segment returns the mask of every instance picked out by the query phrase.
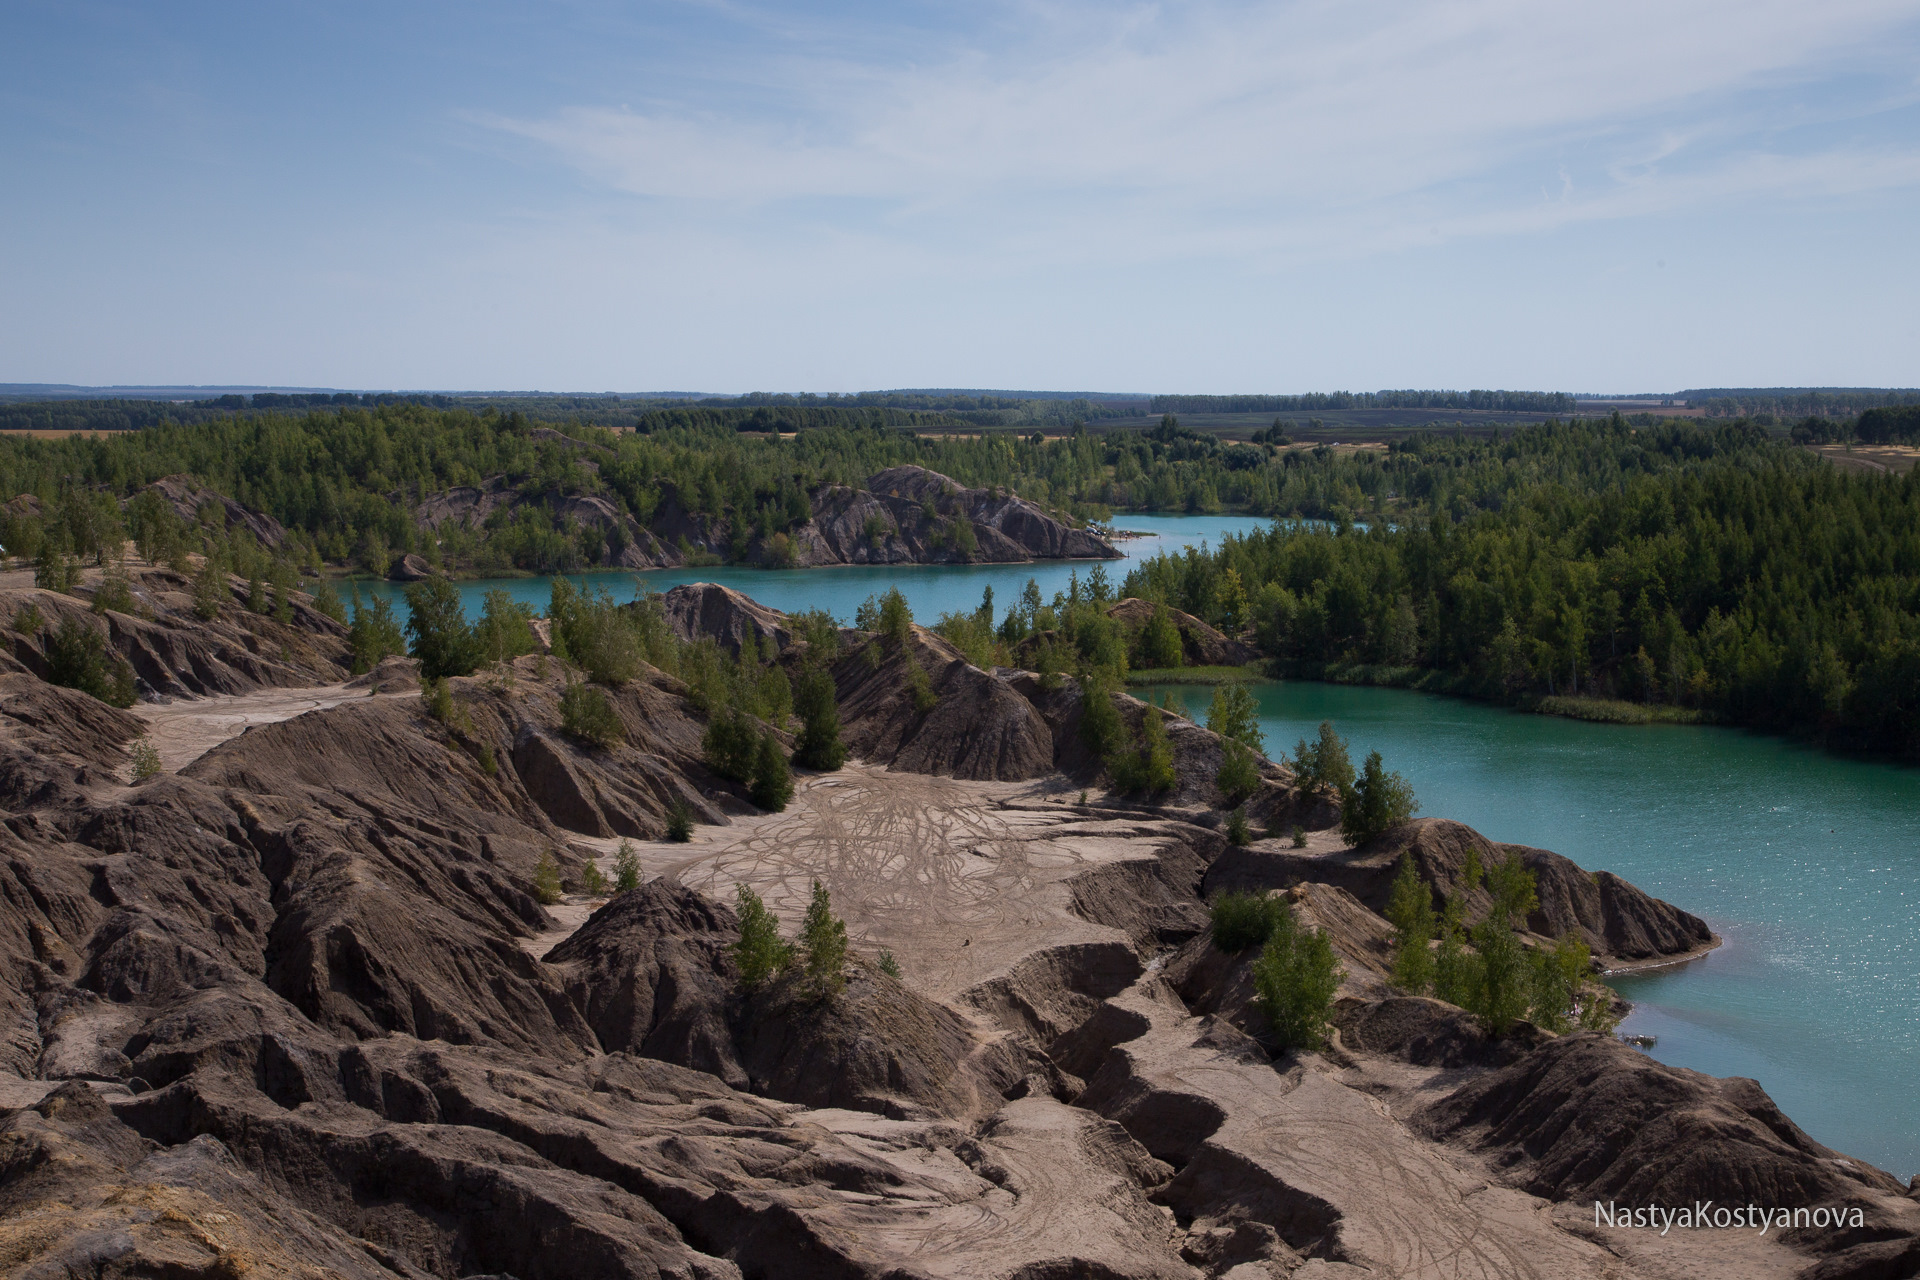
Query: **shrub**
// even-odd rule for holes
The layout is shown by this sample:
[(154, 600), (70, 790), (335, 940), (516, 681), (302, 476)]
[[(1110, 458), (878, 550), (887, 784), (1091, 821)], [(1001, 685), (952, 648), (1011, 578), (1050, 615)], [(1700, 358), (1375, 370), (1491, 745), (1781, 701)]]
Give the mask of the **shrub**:
[(1385, 915), (1396, 929), (1392, 966), (1392, 980), (1396, 985), (1413, 994), (1423, 994), (1433, 981), (1434, 961), (1429, 945), (1434, 936), (1435, 921), (1430, 890), (1418, 875), (1410, 854), (1403, 854)]
[(18, 633), (29, 636), (36, 634), (44, 624), (44, 618), (36, 603), (30, 601), (22, 606), (15, 612), (11, 624), (11, 629)]
[(802, 925), (801, 938), (809, 984), (817, 994), (826, 997), (836, 995), (844, 984), (843, 972), (847, 948), (845, 923), (832, 914), (829, 892), (819, 881), (815, 879), (812, 886), (812, 898)]
[(1251, 842), (1251, 830), (1243, 808), (1236, 807), (1229, 815), (1226, 833), (1227, 844), (1241, 848)]
[(1252, 976), (1257, 996), (1275, 1036), (1282, 1047), (1294, 1049), (1318, 1047), (1325, 1042), (1327, 1016), (1343, 975), (1326, 934), (1300, 927), (1283, 904), (1281, 914), (1253, 968)]
[(206, 622), (218, 617), (221, 606), (232, 598), (224, 565), (216, 555), (208, 554), (194, 580), (194, 614)]
[(1258, 728), (1258, 704), (1244, 684), (1235, 682), (1216, 686), (1208, 711), (1206, 727), (1225, 740), (1241, 744), (1252, 752), (1263, 753), (1265, 749), (1264, 739)]
[(356, 675), (372, 669), (387, 658), (405, 652), (405, 643), (400, 628), (393, 616), (390, 602), (385, 597), (375, 597), (367, 607), (357, 605), (347, 641), (353, 656), (352, 669)]
[(1354, 775), (1345, 741), (1336, 734), (1331, 721), (1323, 721), (1319, 728), (1317, 740), (1312, 745), (1303, 739), (1298, 744), (1293, 765), (1298, 785), (1309, 792), (1326, 786), (1341, 794), (1352, 785)]
[(1296, 824), (1291, 830), (1291, 842), (1293, 848), (1305, 848), (1307, 843), (1307, 838), (1303, 828)]
[(929, 676), (915, 655), (908, 654), (906, 659), (908, 687), (912, 703), (916, 713), (924, 715), (932, 710), (939, 700), (938, 694), (933, 690)]
[(1228, 740), (1223, 743), (1223, 760), (1216, 778), (1216, 785), (1228, 803), (1235, 804), (1253, 794), (1259, 789), (1261, 779), (1251, 750), (1241, 742)]
[(436, 576), (411, 584), (405, 593), (410, 615), (405, 629), (411, 638), (410, 653), (420, 661), (422, 678), (431, 679), (443, 676), (463, 676), (473, 673), (481, 658), (479, 643), (472, 627), (467, 623), (457, 589), (445, 578)]
[(336, 622), (345, 624), (347, 620), (346, 609), (335, 587), (329, 582), (322, 581), (316, 587), (313, 594), (314, 607), (318, 611)]
[(91, 604), (92, 613), (103, 615), (110, 611), (128, 614), (134, 613), (137, 607), (129, 582), (123, 567), (116, 562), (105, 571), (100, 583), (95, 590)]
[(269, 602), (264, 581), (257, 571), (250, 576), (246, 601), (246, 607), (251, 613), (264, 614), (269, 611)]
[(636, 849), (630, 840), (623, 838), (616, 852), (614, 863), (614, 887), (617, 892), (626, 892), (639, 887), (641, 870)]
[(1116, 756), (1108, 766), (1116, 786), (1125, 791), (1157, 793), (1172, 789), (1179, 782), (1164, 724), (1164, 713), (1150, 706), (1143, 715), (1141, 739), (1137, 747)]
[(135, 741), (131, 748), (131, 771), (132, 781), (137, 784), (156, 776), (162, 771), (162, 761), (156, 746), (148, 738), (142, 738)]
[(485, 592), (482, 616), (474, 626), (475, 641), (484, 662), (503, 662), (533, 652), (537, 643), (530, 623), (531, 609), (527, 606), (516, 604), (505, 590), (494, 589)]
[(577, 681), (566, 685), (560, 700), (562, 730), (581, 741), (600, 750), (610, 750), (625, 740), (625, 726), (602, 689)]
[(35, 585), (42, 588), (67, 594), (79, 583), (80, 565), (50, 541), (44, 545), (36, 562), (35, 575)]
[(1369, 753), (1359, 780), (1342, 792), (1342, 835), (1351, 844), (1360, 844), (1409, 819), (1418, 808), (1413, 790), (1401, 775), (1384, 771), (1379, 751)]
[(555, 653), (579, 665), (595, 683), (617, 686), (636, 677), (644, 660), (641, 642), (641, 620), (636, 610), (621, 609), (603, 589), (597, 596), (577, 591), (563, 577), (553, 580), (549, 611)]
[(499, 767), (495, 753), (490, 745), (483, 744), (479, 747), (478, 756), (478, 762), (483, 771), (489, 776), (497, 776)]
[(844, 764), (847, 752), (841, 740), (835, 685), (832, 677), (824, 668), (810, 664), (800, 672), (794, 700), (802, 725), (794, 756), (794, 762), (804, 767), (825, 771), (837, 770)]
[(891, 951), (884, 948), (879, 954), (876, 966), (880, 972), (896, 980), (901, 978), (902, 974), (901, 967)]
[(1125, 726), (1118, 709), (1114, 706), (1111, 687), (1101, 678), (1091, 677), (1082, 683), (1083, 708), (1079, 732), (1083, 742), (1096, 757), (1104, 761), (1115, 755), (1125, 741)]
[(443, 724), (451, 726), (457, 718), (458, 711), (445, 676), (424, 682), (422, 689), (422, 700), (428, 715)]
[(756, 893), (744, 885), (737, 885), (737, 912), (739, 920), (739, 936), (731, 951), (741, 976), (741, 987), (748, 992), (755, 991), (769, 979), (790, 966), (794, 960), (794, 947), (779, 937), (777, 920)]
[(105, 636), (93, 627), (74, 618), (67, 618), (47, 637), (45, 648), (50, 683), (80, 690), (107, 704), (121, 708), (130, 707), (135, 700), (136, 693), (133, 669), (108, 647)]
[(583, 893), (590, 897), (603, 898), (608, 896), (609, 884), (607, 877), (600, 870), (596, 862), (589, 860), (584, 867), (581, 878), (581, 888)]
[(831, 613), (821, 609), (814, 609), (789, 616), (789, 624), (797, 638), (805, 641), (808, 647), (807, 657), (809, 662), (815, 664), (828, 664), (838, 657), (841, 641), (838, 623)]
[(729, 707), (718, 711), (710, 718), (702, 739), (703, 757), (709, 768), (721, 776), (731, 780), (744, 782), (752, 779), (760, 747), (760, 737), (752, 718), (737, 708)]
[(1170, 669), (1185, 665), (1181, 635), (1166, 606), (1157, 603), (1136, 641), (1137, 667), (1148, 669)]
[(773, 731), (769, 728), (761, 736), (756, 750), (750, 785), (750, 797), (756, 805), (771, 812), (783, 811), (792, 797), (794, 789), (786, 755)]
[(536, 866), (533, 879), (534, 895), (543, 905), (551, 905), (561, 901), (562, 891), (559, 866), (551, 850), (543, 852)]
[(1281, 914), (1287, 910), (1283, 901), (1262, 894), (1230, 891), (1215, 898), (1210, 911), (1211, 936), (1216, 947), (1225, 952), (1234, 953), (1264, 943)]
[(690, 841), (693, 826), (692, 813), (684, 800), (676, 798), (669, 809), (666, 826), (666, 837), (669, 842), (686, 843)]

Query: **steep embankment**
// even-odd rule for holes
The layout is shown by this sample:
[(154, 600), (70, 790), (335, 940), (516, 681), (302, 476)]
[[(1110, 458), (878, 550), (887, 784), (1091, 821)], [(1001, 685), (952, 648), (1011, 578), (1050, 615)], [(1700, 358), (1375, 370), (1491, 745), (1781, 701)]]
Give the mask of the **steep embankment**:
[[(1171, 803), (1108, 804), (1071, 744), (1078, 693), (1021, 674), (979, 672), (921, 632), (835, 666), (848, 736), (874, 755), (836, 774), (807, 777), (785, 813), (761, 814), (699, 764), (702, 718), (673, 679), (652, 671), (611, 695), (628, 740), (612, 752), (582, 748), (559, 728), (560, 663), (530, 657), (493, 676), (451, 681), (455, 709), (442, 723), (415, 697), (365, 695), (244, 731), (175, 771), (130, 786), (127, 750), (145, 722), (21, 669), (0, 680), (0, 1255), (14, 1274), (107, 1276), (926, 1277), (1528, 1276), (1897, 1275), (1920, 1209), (1884, 1176), (1810, 1143), (1750, 1085), (1676, 1073), (1596, 1036), (1484, 1038), (1450, 1005), (1380, 996), (1383, 937), (1361, 864), (1396, 859), (1395, 844), (1286, 865), (1301, 916), (1330, 935), (1350, 974), (1339, 1041), (1325, 1054), (1268, 1054), (1239, 958), (1212, 950), (1202, 893), (1240, 860), (1206, 824), (1206, 779), (1186, 776)], [(1869, 1209), (1871, 1227), (1849, 1236), (1594, 1241), (1569, 1197), (1603, 1193), (1743, 1198), (1751, 1193), (1839, 1196)], [(733, 885), (751, 884), (792, 929), (817, 879), (829, 886), (854, 943), (845, 992), (822, 1002), (793, 975), (744, 995), (731, 954)], [(557, 928), (534, 883), (544, 856), (568, 878), (623, 831), (657, 880), (608, 902), (542, 959), (520, 945)], [(1573, 873), (1542, 916), (1657, 949), (1690, 941), (1685, 914)], [(201, 625), (157, 596), (153, 622), (212, 655), (255, 634), (250, 614)], [(1477, 836), (1461, 827), (1399, 832), (1436, 885)], [(721, 600), (682, 613), (724, 635), (781, 634), (779, 616), (741, 618)], [(222, 662), (232, 694), (253, 696), (299, 664)], [(675, 797), (701, 817), (691, 844), (653, 842)], [(928, 672), (934, 706), (900, 705), (908, 661)], [(1204, 770), (1211, 734), (1191, 727), (1180, 768)], [(1283, 770), (1272, 771), (1267, 801), (1301, 807)], [(328, 653), (338, 634), (314, 621), (304, 642)]]
[[(476, 528), (530, 505), (600, 534), (608, 565), (632, 568), (676, 566), (695, 556), (717, 556), (761, 564), (799, 567), (846, 564), (948, 563), (1015, 563), (1038, 559), (1116, 559), (1120, 554), (1104, 539), (1009, 491), (965, 488), (950, 478), (917, 466), (899, 466), (873, 475), (863, 488), (827, 485), (810, 494), (810, 517), (775, 533), (729, 527), (725, 522), (690, 509), (676, 489), (666, 483), (648, 521), (641, 523), (617, 501), (602, 495), (555, 491), (530, 493), (500, 477), (431, 495), (412, 508), (417, 523), (436, 532), (452, 524)], [(592, 455), (593, 447), (571, 441), (582, 454)]]

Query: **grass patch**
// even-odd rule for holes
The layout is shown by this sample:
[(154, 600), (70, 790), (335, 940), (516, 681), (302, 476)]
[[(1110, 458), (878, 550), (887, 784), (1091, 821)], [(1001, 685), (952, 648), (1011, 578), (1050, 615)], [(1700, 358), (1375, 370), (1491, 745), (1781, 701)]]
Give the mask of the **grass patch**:
[(1128, 672), (1125, 682), (1130, 686), (1170, 684), (1217, 685), (1267, 679), (1263, 664), (1255, 663), (1244, 666), (1199, 666), (1134, 670)]
[(1715, 717), (1703, 711), (1665, 705), (1645, 705), (1616, 699), (1564, 696), (1543, 698), (1534, 708), (1538, 713), (1592, 722), (1629, 725), (1668, 724), (1703, 724), (1715, 722)]

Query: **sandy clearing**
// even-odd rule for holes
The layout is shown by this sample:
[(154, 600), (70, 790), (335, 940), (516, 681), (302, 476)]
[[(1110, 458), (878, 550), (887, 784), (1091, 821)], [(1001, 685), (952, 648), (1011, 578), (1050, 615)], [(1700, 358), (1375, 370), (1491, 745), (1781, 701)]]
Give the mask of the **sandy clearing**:
[[(645, 877), (669, 876), (731, 905), (738, 883), (754, 888), (791, 931), (805, 913), (815, 877), (825, 883), (857, 949), (893, 951), (913, 986), (937, 998), (947, 998), (1011, 969), (1019, 960), (1044, 948), (1082, 942), (1125, 940), (1121, 931), (1088, 922), (1070, 910), (1067, 880), (1098, 865), (1153, 858), (1160, 840), (1134, 833), (1138, 820), (1092, 814), (1049, 802), (1057, 781), (990, 783), (898, 772), (856, 762), (833, 774), (804, 778), (786, 812), (737, 818), (727, 826), (697, 826), (690, 844), (633, 841)], [(605, 870), (620, 840), (574, 837), (574, 845), (601, 853)]]
[(367, 689), (337, 684), (317, 687), (265, 690), (243, 695), (215, 695), (194, 699), (179, 699), (165, 704), (138, 704), (130, 710), (150, 725), (149, 736), (160, 752), (163, 769), (174, 773), (216, 746), (257, 725), (280, 722), (316, 710), (324, 710), (370, 694)]

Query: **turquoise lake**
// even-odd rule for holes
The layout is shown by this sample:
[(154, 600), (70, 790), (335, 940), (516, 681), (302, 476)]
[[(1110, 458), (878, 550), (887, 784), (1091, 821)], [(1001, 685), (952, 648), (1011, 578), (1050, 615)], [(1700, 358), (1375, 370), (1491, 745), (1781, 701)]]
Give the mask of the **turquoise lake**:
[[(1561, 720), (1413, 692), (1288, 682), (1256, 685), (1269, 754), (1286, 752), (1327, 718), (1348, 738), (1356, 760), (1375, 749), (1416, 788), (1424, 814), (1461, 820), (1495, 840), (1554, 849), (1588, 868), (1606, 868), (1706, 919), (1726, 943), (1703, 960), (1613, 981), (1637, 1006), (1621, 1030), (1657, 1035), (1656, 1058), (1713, 1074), (1752, 1076), (1815, 1139), (1908, 1178), (1920, 1171), (1920, 1093), (1911, 1082), (1920, 1029), (1920, 771), (1849, 759), (1734, 730), (1683, 726), (1620, 727)], [(824, 608), (847, 621), (864, 598), (897, 585), (922, 621), (975, 607), (989, 584), (1001, 613), (1031, 576), (1048, 598), (1090, 563), (996, 566), (910, 566), (774, 571), (722, 567), (581, 575), (575, 580), (622, 598), (694, 581), (719, 581), (782, 611)], [(1249, 517), (1125, 516), (1114, 523), (1152, 535), (1119, 544), (1133, 559), (1262, 525)], [(550, 588), (543, 578), (460, 583), (470, 613), (493, 586), (544, 609)], [(1172, 685), (1202, 719), (1211, 689)], [(361, 583), (362, 594), (400, 595), (395, 584)], [(1131, 565), (1106, 562), (1116, 587)]]

